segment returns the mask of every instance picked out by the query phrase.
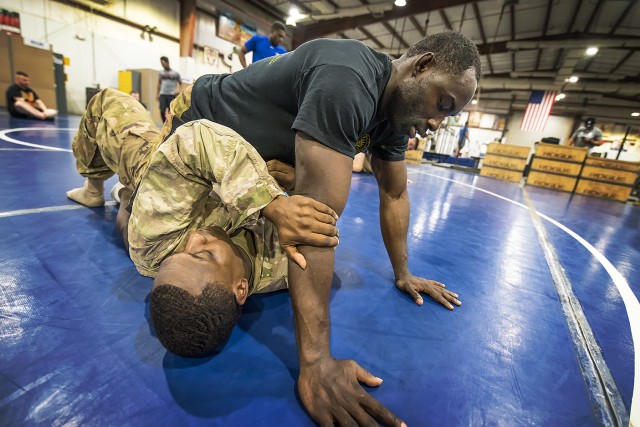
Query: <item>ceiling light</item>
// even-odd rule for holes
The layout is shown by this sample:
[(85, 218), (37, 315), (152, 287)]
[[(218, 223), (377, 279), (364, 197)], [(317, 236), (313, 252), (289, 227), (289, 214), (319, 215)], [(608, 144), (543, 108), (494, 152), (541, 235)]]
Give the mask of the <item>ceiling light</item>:
[(292, 17), (299, 15), (299, 10), (294, 6), (292, 6), (289, 11), (289, 15)]
[(478, 100), (474, 99), (470, 102), (474, 105), (476, 105), (478, 102)]
[(635, 112), (631, 113), (632, 118), (633, 117), (637, 117), (640, 116), (640, 112)]
[(401, 7), (406, 6), (406, 0), (395, 0), (395, 6)]
[(599, 50), (597, 47), (590, 47), (586, 50), (585, 54), (589, 56), (592, 56), (596, 54)]
[(572, 76), (567, 80), (571, 83), (576, 83), (579, 79), (576, 75)]
[(567, 96), (563, 93), (559, 93), (555, 98), (555, 100), (556, 102), (561, 100), (565, 98)]

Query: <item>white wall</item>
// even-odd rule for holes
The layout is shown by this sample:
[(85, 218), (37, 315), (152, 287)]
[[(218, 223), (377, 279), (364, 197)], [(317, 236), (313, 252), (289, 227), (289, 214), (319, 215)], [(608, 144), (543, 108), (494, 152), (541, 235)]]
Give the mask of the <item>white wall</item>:
[[(66, 85), (69, 114), (82, 114), (85, 106), (85, 87), (118, 87), (118, 70), (142, 68), (160, 69), (159, 56), (167, 56), (173, 68), (182, 72), (181, 66), (186, 62), (179, 59), (179, 43), (155, 35), (152, 41), (140, 38), (141, 30), (61, 3), (45, 0), (0, 0), (0, 7), (20, 13), (23, 37), (50, 43), (54, 52), (62, 54), (70, 60), (70, 65), (64, 68), (69, 78)], [(156, 26), (159, 32), (179, 39), (179, 0), (129, 0), (99, 9), (108, 13), (142, 25)], [(216, 37), (216, 20), (208, 15), (198, 14), (194, 42), (199, 45), (205, 45), (218, 49), (225, 57), (233, 51), (234, 44)], [(194, 59), (183, 77), (196, 79), (201, 74), (231, 72), (241, 68), (235, 54), (229, 67), (220, 59), (214, 65), (204, 64), (202, 51), (194, 49)], [(32, 74), (38, 70), (23, 70)]]
[(573, 121), (572, 117), (559, 116), (551, 115), (548, 120), (543, 132), (539, 133), (533, 132), (527, 132), (520, 130), (520, 126), (524, 112), (515, 112), (509, 121), (504, 143), (509, 144), (533, 147), (534, 143), (539, 141), (544, 137), (555, 137), (561, 140), (560, 144), (565, 144), (570, 135), (572, 129)]

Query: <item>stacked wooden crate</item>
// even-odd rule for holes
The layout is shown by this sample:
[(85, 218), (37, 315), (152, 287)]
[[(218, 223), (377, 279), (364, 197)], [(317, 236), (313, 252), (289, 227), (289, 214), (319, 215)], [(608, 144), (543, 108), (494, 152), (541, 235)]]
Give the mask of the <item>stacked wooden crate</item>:
[(531, 185), (541, 187), (562, 191), (573, 192), (580, 174), (583, 163), (588, 151), (588, 148), (583, 148), (563, 146), (552, 144), (540, 143), (536, 145), (535, 156), (532, 161), (531, 168), (527, 178), (527, 185)]
[(606, 159), (594, 157), (588, 157), (585, 163), (577, 186), (575, 191), (579, 194), (601, 197), (619, 201), (626, 202), (631, 192), (640, 168), (640, 163)]
[(491, 177), (515, 182), (519, 182), (522, 178), (528, 156), (530, 151), (530, 147), (495, 143), (490, 143), (487, 147), (487, 151), (483, 160), (483, 164), (480, 174), (483, 176)]
[(427, 140), (423, 138), (419, 138), (418, 143), (416, 149), (412, 150), (405, 150), (405, 161), (409, 163), (415, 164), (419, 164), (422, 162), (424, 150)]

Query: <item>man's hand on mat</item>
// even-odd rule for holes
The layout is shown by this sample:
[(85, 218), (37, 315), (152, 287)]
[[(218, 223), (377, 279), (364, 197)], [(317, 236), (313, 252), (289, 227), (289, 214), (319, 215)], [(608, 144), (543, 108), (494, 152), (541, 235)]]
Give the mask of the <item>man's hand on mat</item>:
[(280, 244), (288, 257), (302, 268), (306, 270), (306, 261), (304, 257), (297, 249), (296, 245), (306, 245), (318, 247), (336, 247), (338, 242), (336, 222), (338, 217), (334, 210), (324, 204), (307, 197), (294, 195), (289, 197), (279, 196), (263, 209), (263, 216), (273, 223), (276, 227)]
[(424, 293), (447, 308), (453, 310), (453, 304), (460, 306), (461, 302), (457, 299), (459, 295), (445, 289), (445, 285), (435, 281), (426, 279), (409, 274), (395, 281), (397, 288), (406, 293), (419, 305), (423, 305), (423, 299), (420, 293)]
[(288, 164), (279, 161), (274, 159), (269, 161), (266, 163), (269, 174), (273, 177), (284, 191), (290, 192), (294, 190), (295, 180), (295, 169)]
[(354, 360), (337, 360), (329, 356), (309, 365), (301, 365), (301, 369), (297, 387), (303, 404), (315, 422), (324, 427), (331, 427), (336, 424), (342, 426), (371, 426), (380, 423), (387, 426), (400, 427), (407, 427), (402, 421), (388, 410), (385, 406), (367, 393), (362, 387), (359, 382), (371, 387), (377, 387), (382, 383), (382, 379), (376, 377), (362, 368)]

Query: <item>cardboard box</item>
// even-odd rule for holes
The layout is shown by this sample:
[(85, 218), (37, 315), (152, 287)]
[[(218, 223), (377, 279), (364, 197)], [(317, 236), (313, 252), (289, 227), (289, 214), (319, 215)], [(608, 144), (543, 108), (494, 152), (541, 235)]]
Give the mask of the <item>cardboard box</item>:
[(512, 145), (508, 144), (491, 143), (487, 145), (487, 154), (500, 154), (500, 155), (527, 159), (530, 152), (530, 148), (525, 146)]
[(560, 174), (577, 177), (580, 174), (582, 166), (580, 163), (566, 162), (559, 161), (553, 160), (549, 160), (542, 158), (535, 157), (532, 162), (531, 169), (532, 170), (543, 172), (547, 172)]
[(633, 162), (617, 160), (594, 157), (587, 157), (585, 164), (586, 165), (603, 168), (631, 171), (632, 172), (636, 172), (640, 171), (640, 162)]
[(519, 183), (522, 178), (523, 174), (521, 171), (516, 171), (498, 168), (495, 168), (487, 166), (483, 166), (479, 175)]
[(563, 146), (552, 144), (539, 143), (536, 145), (535, 154), (536, 158), (544, 158), (558, 160), (568, 162), (583, 163), (588, 153), (588, 148), (573, 147), (567, 146)]
[(550, 189), (569, 192), (573, 192), (577, 181), (577, 177), (573, 177), (555, 174), (539, 172), (531, 170), (527, 178), (526, 184)]
[(521, 172), (525, 169), (526, 163), (526, 158), (519, 158), (488, 153), (485, 156), (483, 160), (483, 168), (486, 166), (506, 169), (513, 170)]
[(575, 192), (579, 194), (603, 198), (622, 202), (626, 202), (632, 190), (632, 186), (626, 186), (604, 183), (581, 178), (578, 183)]

